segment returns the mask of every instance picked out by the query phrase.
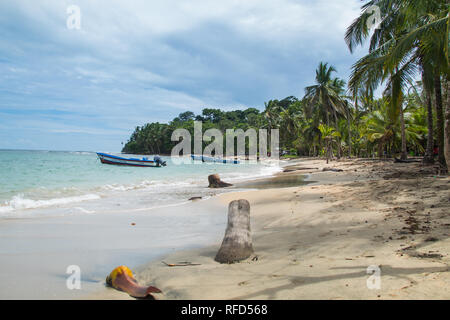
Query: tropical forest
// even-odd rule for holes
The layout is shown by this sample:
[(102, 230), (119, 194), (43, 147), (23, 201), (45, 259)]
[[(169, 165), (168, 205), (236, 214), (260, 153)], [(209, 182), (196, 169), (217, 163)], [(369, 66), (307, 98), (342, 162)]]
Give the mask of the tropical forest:
[[(155, 122), (136, 127), (129, 140), (124, 146), (122, 152), (141, 154), (170, 154), (171, 150), (178, 142), (170, 140), (174, 129), (183, 128), (194, 134), (194, 121), (201, 121), (203, 132), (214, 127), (225, 133), (225, 129), (279, 129), (279, 146), (283, 157), (296, 157), (300, 156), (321, 157), (331, 160), (345, 157), (394, 158), (401, 161), (419, 157), (425, 163), (438, 164), (441, 173), (446, 173), (450, 160), (450, 137), (449, 8), (447, 0), (374, 0), (364, 2), (360, 16), (349, 25), (343, 38), (351, 55), (357, 47), (368, 45), (368, 53), (353, 64), (349, 78), (344, 80), (333, 65), (325, 61), (318, 61), (314, 81), (305, 88), (299, 88), (300, 95), (266, 101), (263, 108), (251, 108), (226, 111), (216, 108), (204, 108), (201, 114), (185, 111), (168, 123)], [(373, 6), (378, 6), (381, 20), (373, 27), (374, 18)]]

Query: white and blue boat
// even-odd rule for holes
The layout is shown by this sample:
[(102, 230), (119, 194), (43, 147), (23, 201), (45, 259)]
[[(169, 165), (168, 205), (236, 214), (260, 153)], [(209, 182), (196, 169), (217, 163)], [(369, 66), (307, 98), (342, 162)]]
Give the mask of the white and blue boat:
[(213, 162), (217, 163), (234, 164), (238, 164), (241, 162), (238, 160), (227, 159), (211, 157), (200, 155), (191, 155), (192, 160), (196, 160), (204, 162)]
[(127, 166), (148, 167), (161, 167), (166, 166), (166, 161), (164, 161), (158, 156), (154, 156), (153, 160), (149, 160), (148, 158), (144, 157), (142, 159), (134, 158), (126, 158), (108, 154), (96, 152), (102, 164), (123, 165)]

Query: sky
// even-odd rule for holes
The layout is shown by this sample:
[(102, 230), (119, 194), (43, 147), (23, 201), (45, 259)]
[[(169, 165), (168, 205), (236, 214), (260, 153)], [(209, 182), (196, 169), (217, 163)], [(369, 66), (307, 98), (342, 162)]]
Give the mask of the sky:
[[(198, 0), (167, 0), (163, 1), (143, 0), (1, 0), (0, 5), (0, 149), (27, 149), (118, 152), (136, 127), (149, 122), (168, 122), (180, 113), (189, 110), (200, 115), (202, 108), (218, 108), (230, 110), (253, 107), (263, 110), (265, 101), (292, 96), (303, 97), (305, 87), (314, 83), (315, 70), (321, 61), (334, 65), (337, 70), (336, 76), (347, 79), (353, 63), (367, 52), (363, 47), (350, 54), (344, 40), (345, 30), (360, 13), (361, 2), (357, 0), (242, 0), (238, 1)], [(74, 4), (80, 10), (79, 21), (71, 8)]]

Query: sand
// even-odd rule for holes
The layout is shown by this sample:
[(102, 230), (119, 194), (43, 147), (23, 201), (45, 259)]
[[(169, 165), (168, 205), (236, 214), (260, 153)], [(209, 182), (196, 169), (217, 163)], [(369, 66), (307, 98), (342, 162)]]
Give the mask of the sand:
[[(0, 223), (0, 261), (2, 269), (0, 276), (0, 299), (81, 299), (95, 292), (108, 292), (104, 285), (106, 276), (117, 266), (126, 265), (133, 269), (159, 257), (183, 248), (203, 247), (205, 243), (220, 241), (220, 234), (226, 222), (226, 216), (210, 214), (218, 211), (213, 202), (190, 202), (179, 206), (168, 206), (150, 210), (134, 211), (124, 209), (106, 213), (86, 213), (55, 216), (51, 215), (26, 218), (2, 219)], [(65, 284), (69, 276), (67, 269), (71, 264), (80, 267), (81, 290), (69, 290)]]
[[(324, 160), (305, 159), (294, 163), (286, 173), (279, 174), (282, 180), (289, 175), (307, 174), (310, 184), (294, 187), (228, 193), (204, 201), (213, 201), (220, 213), (226, 216), (228, 202), (237, 199), (247, 199), (251, 205), (251, 223), (255, 256), (236, 264), (219, 264), (213, 260), (221, 244), (221, 240), (204, 248), (177, 252), (135, 269), (136, 277), (141, 284), (150, 284), (163, 290), (163, 294), (157, 294), (156, 299), (450, 299), (449, 251), (450, 215), (450, 180), (448, 176), (444, 177), (437, 176), (433, 167), (424, 167), (419, 163), (407, 163), (395, 164), (389, 161), (351, 160), (334, 161), (327, 165)], [(89, 297), (97, 299), (129, 299), (128, 294), (111, 289)], [(171, 267), (164, 265), (161, 261), (172, 263), (187, 261), (200, 265), (195, 266)], [(379, 270), (379, 282), (370, 282), (373, 278), (368, 272), (368, 267)], [(323, 167), (339, 169), (343, 172), (322, 171)]]

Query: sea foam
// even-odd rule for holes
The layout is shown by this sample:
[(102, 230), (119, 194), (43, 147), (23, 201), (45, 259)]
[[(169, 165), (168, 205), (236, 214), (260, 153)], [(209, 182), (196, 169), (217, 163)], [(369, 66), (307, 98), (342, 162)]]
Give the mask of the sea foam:
[(50, 199), (42, 200), (36, 200), (24, 198), (22, 194), (14, 196), (11, 200), (7, 201), (2, 205), (0, 205), (0, 214), (12, 212), (17, 210), (32, 209), (61, 205), (77, 202), (100, 199), (100, 196), (95, 194), (87, 194), (78, 196), (59, 198)]

